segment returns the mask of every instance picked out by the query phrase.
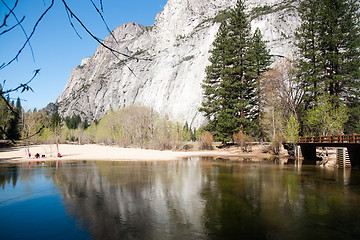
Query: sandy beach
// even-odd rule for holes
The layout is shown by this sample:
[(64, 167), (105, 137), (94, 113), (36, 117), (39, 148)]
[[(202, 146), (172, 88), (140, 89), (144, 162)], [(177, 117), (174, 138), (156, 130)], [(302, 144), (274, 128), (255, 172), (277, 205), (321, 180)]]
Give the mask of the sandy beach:
[[(114, 146), (92, 145), (81, 145), (61, 144), (59, 147), (59, 151), (62, 156), (61, 160), (91, 160), (130, 161), (135, 161), (139, 160), (144, 161), (156, 161), (175, 160), (187, 157), (200, 156), (229, 157), (235, 157), (244, 156), (244, 153), (239, 153), (239, 151), (220, 150), (212, 151), (165, 151), (129, 148), (123, 148)], [(40, 160), (35, 158), (35, 154), (39, 153), (40, 156), (44, 155), (45, 157), (39, 159), (42, 160), (58, 160), (56, 145), (34, 145), (36, 146), (25, 147), (25, 146), (0, 149), (0, 162), (14, 162), (35, 161)], [(28, 150), (31, 154), (31, 157), (28, 156)]]

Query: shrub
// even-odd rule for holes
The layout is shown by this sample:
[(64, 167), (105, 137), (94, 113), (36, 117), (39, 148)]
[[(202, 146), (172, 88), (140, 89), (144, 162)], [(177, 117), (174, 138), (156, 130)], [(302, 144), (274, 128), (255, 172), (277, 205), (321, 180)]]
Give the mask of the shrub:
[(236, 144), (241, 147), (244, 152), (252, 152), (252, 145), (253, 139), (252, 137), (247, 135), (240, 131), (240, 132), (233, 134), (233, 138)]
[(283, 139), (284, 138), (280, 135), (277, 135), (276, 137), (272, 139), (270, 146), (270, 148), (273, 153), (273, 154), (278, 155), (280, 154), (280, 150), (282, 145)]
[(213, 145), (212, 147), (213, 139), (213, 134), (209, 132), (205, 131), (201, 133), (199, 146), (200, 150), (213, 150)]

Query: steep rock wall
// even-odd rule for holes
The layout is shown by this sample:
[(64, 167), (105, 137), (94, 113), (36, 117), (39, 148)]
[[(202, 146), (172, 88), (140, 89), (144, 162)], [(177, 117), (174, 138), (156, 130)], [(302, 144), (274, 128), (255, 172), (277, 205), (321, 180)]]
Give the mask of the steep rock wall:
[[(69, 116), (76, 114), (91, 121), (100, 118), (111, 109), (116, 109), (134, 104), (147, 106), (151, 107), (161, 114), (167, 114), (172, 118), (181, 122), (188, 122), (192, 127), (197, 127), (204, 123), (205, 119), (197, 110), (201, 106), (202, 96), (201, 82), (205, 77), (205, 69), (209, 62), (210, 50), (220, 24), (220, 20), (225, 16), (224, 11), (235, 5), (236, 0), (169, 0), (164, 10), (157, 15), (155, 22), (152, 26), (146, 27), (132, 22), (119, 26), (103, 41), (110, 47), (120, 52), (135, 57), (133, 58), (117, 57), (100, 45), (94, 55), (83, 60), (80, 66), (74, 68), (63, 91), (57, 100), (61, 116)], [(268, 45), (271, 55), (290, 58), (293, 54), (293, 32), (300, 22), (295, 6), (295, 1), (285, 0), (247, 0), (247, 10), (251, 16), (252, 29), (259, 27)]]

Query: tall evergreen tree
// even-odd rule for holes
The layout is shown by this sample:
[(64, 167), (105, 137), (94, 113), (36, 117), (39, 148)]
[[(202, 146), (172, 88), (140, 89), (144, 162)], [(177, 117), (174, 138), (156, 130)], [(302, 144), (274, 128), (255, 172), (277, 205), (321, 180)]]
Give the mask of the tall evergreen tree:
[(15, 140), (19, 140), (21, 136), (20, 131), (20, 126), (21, 128), (20, 121), (21, 113), (22, 109), (20, 99), (18, 98), (15, 106), (13, 103), (11, 114), (11, 116), (9, 122), (9, 126), (7, 130), (7, 135), (10, 139)]
[(256, 96), (253, 100), (253, 104), (257, 104), (259, 106), (253, 109), (252, 115), (255, 116), (258, 122), (259, 134), (260, 139), (264, 139), (265, 135), (263, 131), (261, 119), (261, 115), (263, 111), (262, 101), (260, 95), (261, 83), (260, 79), (263, 73), (268, 70), (271, 64), (269, 51), (266, 47), (266, 43), (267, 42), (263, 41), (261, 32), (259, 28), (257, 28), (254, 33), (252, 39), (252, 55), (252, 61), (254, 69), (254, 76), (257, 81)]
[(203, 111), (205, 115), (209, 120), (208, 129), (214, 130), (217, 124), (218, 120), (218, 113), (222, 108), (222, 104), (223, 100), (221, 94), (221, 84), (222, 80), (223, 72), (225, 68), (225, 57), (227, 49), (228, 31), (227, 23), (223, 22), (220, 27), (216, 37), (213, 43), (213, 49), (210, 51), (211, 55), (209, 59), (211, 63), (206, 69), (206, 77), (203, 82), (202, 86), (204, 90), (204, 100), (202, 103), (202, 107), (199, 111)]
[(298, 59), (299, 76), (300, 78), (301, 86), (307, 94), (305, 95), (306, 97), (305, 102), (308, 106), (312, 100), (313, 101), (319, 92), (320, 76), (320, 45), (318, 39), (318, 34), (320, 22), (318, 13), (319, 9), (319, 0), (303, 0), (300, 4), (299, 10), (301, 17), (302, 23), (296, 34), (298, 51), (301, 58)]
[[(7, 130), (8, 128), (11, 115), (11, 111), (8, 105), (7, 99), (2, 96), (0, 98), (0, 139), (9, 139), (8, 135), (7, 134)], [(2, 88), (0, 84), (0, 93), (2, 89)]]
[[(203, 83), (204, 93), (204, 101), (200, 110), (204, 112), (209, 121), (209, 127), (217, 132), (218, 138), (224, 142), (232, 138), (233, 134), (240, 131), (249, 134), (257, 134), (258, 103), (257, 82), (257, 76), (263, 71), (262, 66), (267, 64), (258, 63), (256, 54), (262, 50), (265, 46), (257, 46), (265, 43), (261, 42), (261, 36), (258, 31), (253, 41), (250, 26), (245, 13), (245, 6), (242, 0), (238, 0), (235, 8), (230, 11), (230, 17), (228, 21), (222, 23), (213, 45), (212, 55), (210, 58), (211, 65), (206, 69), (207, 76)], [(258, 59), (268, 59), (268, 57), (261, 57)]]
[(263, 37), (259, 28), (257, 28), (254, 33), (252, 39), (252, 54), (253, 58), (252, 61), (251, 61), (254, 67), (255, 73), (254, 73), (256, 78), (258, 79), (261, 75), (263, 73), (268, 70), (271, 64), (270, 58), (269, 49), (266, 48), (266, 42), (262, 39)]
[(326, 94), (330, 96), (331, 100), (338, 106), (345, 103), (348, 107), (353, 108), (353, 117), (350, 116), (350, 122), (357, 118), (354, 123), (359, 121), (359, 115), (353, 107), (360, 103), (359, 98), (360, 76), (360, 58), (359, 3), (355, 0), (303, 0), (300, 5), (300, 11), (302, 20), (302, 24), (297, 33), (297, 44), (300, 56), (299, 63), (299, 78), (301, 85), (307, 94), (306, 96), (304, 109), (313, 108), (316, 96)]
[(59, 146), (60, 132), (62, 125), (62, 121), (60, 116), (59, 115), (58, 111), (57, 111), (52, 114), (51, 119), (50, 127), (53, 132), (54, 132), (55, 136), (55, 142), (57, 147), (57, 151), (59, 154)]

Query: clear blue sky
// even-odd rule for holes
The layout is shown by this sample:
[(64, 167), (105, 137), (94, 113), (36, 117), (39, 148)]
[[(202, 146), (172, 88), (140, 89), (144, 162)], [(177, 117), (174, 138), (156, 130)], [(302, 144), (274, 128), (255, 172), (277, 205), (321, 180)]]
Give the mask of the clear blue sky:
[[(77, 36), (70, 24), (64, 7), (61, 0), (55, 0), (54, 6), (39, 24), (34, 35), (30, 41), (34, 54), (35, 62), (28, 46), (23, 51), (17, 61), (0, 71), (0, 81), (2, 85), (5, 79), (5, 89), (13, 88), (29, 80), (32, 76), (35, 69), (41, 69), (40, 73), (30, 85), (35, 92), (13, 93), (9, 96), (15, 100), (19, 95), (22, 100), (22, 105), (26, 110), (34, 108), (40, 109), (44, 107), (50, 102), (54, 102), (63, 89), (72, 69), (81, 63), (81, 59), (93, 55), (98, 45), (81, 27), (74, 19), (73, 22), (82, 39)], [(121, 24), (129, 22), (136, 22), (146, 26), (153, 25), (157, 13), (163, 10), (167, 0), (102, 0), (104, 10), (103, 15), (111, 31)], [(92, 5), (91, 0), (66, 0), (71, 9), (77, 14), (93, 34), (103, 40), (109, 33), (101, 19)], [(18, 6), (14, 11), (19, 20), (25, 15), (23, 25), (28, 35), (29, 35), (35, 22), (46, 8), (50, 6), (52, 0), (19, 0)], [(19, 26), (10, 32), (0, 36), (0, 65), (9, 61), (15, 56), (25, 41), (25, 37)], [(4, 16), (8, 11), (0, 0), (0, 26), (3, 22)], [(12, 9), (15, 0), (3, 0)], [(7, 22), (10, 27), (15, 21), (12, 15)], [(96, 5), (100, 7), (100, 0), (92, 0)], [(0, 28), (0, 33), (7, 28)]]

